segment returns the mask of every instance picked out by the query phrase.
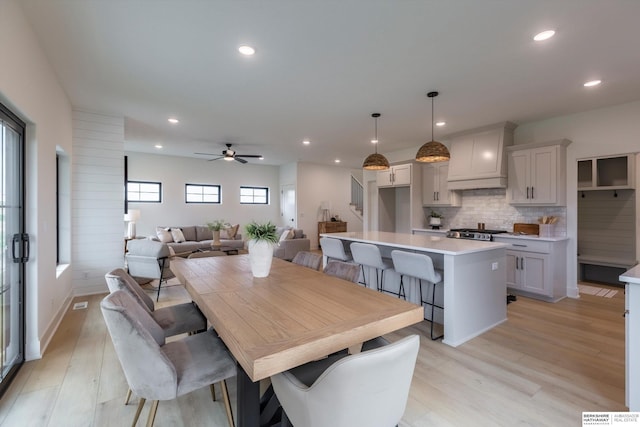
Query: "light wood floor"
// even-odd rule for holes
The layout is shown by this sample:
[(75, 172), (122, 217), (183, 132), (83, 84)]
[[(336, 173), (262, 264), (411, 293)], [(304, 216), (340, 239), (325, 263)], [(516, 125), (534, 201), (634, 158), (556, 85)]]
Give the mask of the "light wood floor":
[[(508, 322), (455, 349), (428, 339), (428, 321), (387, 336), (393, 341), (412, 332), (423, 335), (407, 408), (401, 426), (581, 426), (581, 411), (624, 411), (624, 295), (621, 289), (613, 299), (584, 295), (579, 300), (567, 299), (551, 304), (520, 297), (508, 307)], [(0, 402), (0, 426), (130, 426), (138, 400), (134, 397), (128, 406), (122, 405), (127, 386), (98, 307), (102, 295), (75, 299), (90, 302), (87, 310), (68, 311), (43, 359), (25, 364), (12, 385)], [(212, 401), (206, 388), (171, 402), (160, 402), (155, 426), (227, 426), (222, 403)], [(181, 302), (188, 298), (183, 288), (175, 285), (161, 294), (161, 304)], [(229, 388), (235, 412), (235, 381), (229, 381)], [(139, 425), (146, 421), (146, 406)]]

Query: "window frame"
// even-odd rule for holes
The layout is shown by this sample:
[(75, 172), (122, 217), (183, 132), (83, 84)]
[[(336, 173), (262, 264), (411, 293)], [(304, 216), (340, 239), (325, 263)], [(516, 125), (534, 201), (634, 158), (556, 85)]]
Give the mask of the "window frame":
[[(154, 181), (128, 180), (126, 187), (127, 203), (162, 203), (162, 182)], [(129, 184), (153, 184), (158, 186), (158, 200), (137, 200), (129, 198)], [(142, 192), (138, 191), (138, 195)]]
[[(217, 205), (222, 204), (222, 186), (219, 184), (207, 184), (189, 183), (185, 183), (185, 190), (184, 194), (185, 200), (184, 198), (186, 204), (215, 204)], [(209, 188), (217, 188), (218, 192), (217, 195), (218, 201), (189, 201), (187, 196), (189, 191), (187, 191), (190, 186), (194, 187)], [(202, 195), (204, 199), (204, 191)], [(196, 194), (195, 192), (191, 194)]]
[[(270, 191), (269, 187), (249, 186), (240, 186), (240, 194), (239, 192), (240, 200), (240, 205), (269, 205), (270, 201)], [(252, 197), (254, 201), (252, 202), (243, 202), (242, 199), (243, 198), (242, 191), (244, 189), (250, 189), (255, 191)], [(265, 190), (265, 202), (255, 202), (256, 197), (255, 190)]]

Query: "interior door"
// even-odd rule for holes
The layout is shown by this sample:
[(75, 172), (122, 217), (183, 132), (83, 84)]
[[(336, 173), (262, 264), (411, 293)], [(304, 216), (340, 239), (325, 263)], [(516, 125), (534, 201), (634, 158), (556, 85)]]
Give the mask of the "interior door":
[(24, 323), (23, 306), (24, 284), (24, 264), (28, 259), (28, 235), (24, 234), (23, 201), (23, 182), (24, 124), (8, 110), (0, 104), (0, 247), (2, 251), (0, 264), (0, 395), (6, 390), (9, 382), (24, 361)]
[(296, 199), (296, 192), (295, 185), (291, 184), (281, 185), (281, 208), (282, 226), (289, 226), (293, 228), (297, 228)]

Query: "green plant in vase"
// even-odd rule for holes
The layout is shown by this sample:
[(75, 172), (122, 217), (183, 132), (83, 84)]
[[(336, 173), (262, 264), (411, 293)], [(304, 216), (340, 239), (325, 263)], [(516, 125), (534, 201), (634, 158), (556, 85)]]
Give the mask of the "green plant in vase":
[(213, 234), (213, 239), (212, 246), (221, 246), (220, 237), (220, 231), (231, 226), (223, 219), (217, 219), (206, 224), (209, 230), (211, 230)]
[(443, 215), (442, 215), (438, 213), (433, 210), (432, 209), (429, 215), (429, 223), (432, 227), (432, 229), (439, 229), (442, 223), (442, 221)]

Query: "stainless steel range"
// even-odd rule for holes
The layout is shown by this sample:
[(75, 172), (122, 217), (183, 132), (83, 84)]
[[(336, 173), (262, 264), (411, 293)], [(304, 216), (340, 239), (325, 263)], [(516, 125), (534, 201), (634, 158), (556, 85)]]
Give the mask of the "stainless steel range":
[(485, 241), (493, 241), (493, 235), (497, 234), (506, 233), (506, 230), (495, 230), (479, 229), (462, 228), (458, 229), (452, 229), (447, 232), (447, 237), (452, 238), (467, 239)]

